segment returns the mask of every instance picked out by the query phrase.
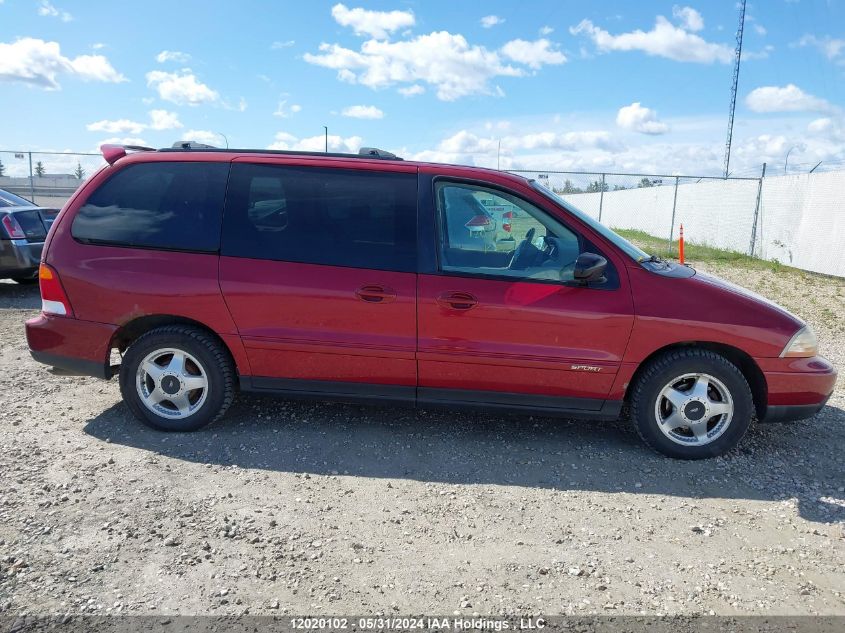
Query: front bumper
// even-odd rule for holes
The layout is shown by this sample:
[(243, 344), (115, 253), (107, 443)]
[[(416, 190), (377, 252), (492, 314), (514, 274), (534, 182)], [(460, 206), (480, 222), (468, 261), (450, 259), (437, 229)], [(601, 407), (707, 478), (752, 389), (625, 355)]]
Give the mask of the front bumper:
[(112, 337), (118, 327), (113, 325), (42, 314), (26, 322), (26, 334), (30, 352), (36, 361), (62, 369), (70, 373), (93, 376), (106, 379), (114, 375), (109, 361)]
[(823, 408), (833, 391), (836, 382), (837, 372), (833, 365), (822, 356), (805, 358), (756, 359), (765, 376), (768, 396), (765, 415), (760, 420), (766, 422), (775, 422), (799, 420), (811, 417)]
[(0, 239), (0, 278), (13, 276), (22, 277), (37, 273), (43, 248), (43, 242), (31, 243), (23, 239), (14, 240)]

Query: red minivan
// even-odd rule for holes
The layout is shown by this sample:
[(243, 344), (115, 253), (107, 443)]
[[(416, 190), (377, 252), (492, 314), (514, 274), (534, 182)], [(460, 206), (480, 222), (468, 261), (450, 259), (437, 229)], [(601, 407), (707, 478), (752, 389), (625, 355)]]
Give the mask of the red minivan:
[[(737, 445), (753, 421), (803, 420), (821, 410), (832, 391), (837, 372), (818, 354), (814, 333), (804, 322), (776, 305), (741, 288), (683, 266), (652, 257), (535, 182), (509, 173), (471, 167), (407, 162), (379, 150), (363, 150), (360, 155), (213, 149), (190, 144), (162, 150), (103, 146), (107, 164), (70, 199), (50, 230), (39, 269), (43, 312), (25, 325), (33, 358), (69, 372), (108, 379), (117, 373), (125, 403), (142, 422), (166, 431), (193, 431), (223, 416), (237, 389), (297, 397), (420, 404), (607, 420), (617, 418), (625, 408), (646, 444), (668, 456), (695, 459), (723, 454)], [(508, 239), (488, 239), (496, 219), (483, 208), (508, 208)]]

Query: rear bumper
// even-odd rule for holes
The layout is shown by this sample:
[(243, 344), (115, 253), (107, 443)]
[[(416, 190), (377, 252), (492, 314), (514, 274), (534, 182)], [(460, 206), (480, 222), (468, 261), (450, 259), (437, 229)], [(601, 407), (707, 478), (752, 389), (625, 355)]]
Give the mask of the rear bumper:
[(42, 314), (26, 322), (26, 334), (30, 352), (35, 360), (64, 370), (70, 373), (94, 376), (107, 379), (111, 377), (112, 370), (109, 364), (110, 343), (117, 326), (63, 317), (57, 317)]
[(793, 421), (811, 417), (823, 408), (833, 391), (837, 376), (836, 370), (829, 361), (821, 356), (807, 358), (793, 358), (759, 359), (758, 363), (763, 371), (766, 381), (768, 394), (766, 412), (761, 421), (768, 422)]
[(0, 239), (0, 278), (12, 276), (26, 276), (37, 272), (43, 247), (43, 242), (30, 243), (25, 240), (14, 240)]

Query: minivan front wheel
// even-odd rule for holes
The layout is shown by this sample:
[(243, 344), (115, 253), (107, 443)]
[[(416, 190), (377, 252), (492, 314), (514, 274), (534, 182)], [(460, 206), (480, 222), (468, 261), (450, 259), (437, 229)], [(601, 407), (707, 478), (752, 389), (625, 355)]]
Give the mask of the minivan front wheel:
[(234, 372), (230, 358), (219, 342), (201, 329), (188, 326), (165, 326), (148, 332), (134, 341), (125, 354), (120, 367), (120, 385), (123, 398), (135, 416), (144, 423), (157, 429), (168, 431), (194, 431), (214, 421), (223, 415), (233, 399), (234, 391)]
[(699, 349), (672, 350), (651, 362), (634, 385), (630, 402), (632, 419), (641, 437), (650, 447), (668, 456), (683, 459), (699, 459), (721, 455), (736, 447), (750, 426), (754, 409), (751, 391), (743, 373), (728, 360), (715, 352)]

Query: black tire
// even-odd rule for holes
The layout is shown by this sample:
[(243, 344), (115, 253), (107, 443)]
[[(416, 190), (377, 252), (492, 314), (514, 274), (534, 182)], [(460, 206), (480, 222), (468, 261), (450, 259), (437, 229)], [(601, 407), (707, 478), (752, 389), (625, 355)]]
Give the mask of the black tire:
[[(124, 355), (120, 368), (119, 381), (123, 399), (137, 419), (149, 426), (164, 431), (184, 432), (197, 430), (221, 418), (233, 401), (235, 389), (235, 370), (227, 350), (209, 333), (199, 328), (188, 326), (175, 325), (160, 327), (149, 331), (134, 341)], [(136, 386), (138, 368), (147, 355), (164, 348), (181, 350), (196, 358), (204, 369), (208, 384), (208, 391), (205, 400), (197, 410), (182, 418), (173, 418), (156, 414), (144, 404)]]
[(37, 275), (33, 274), (32, 276), (22, 277), (12, 277), (11, 279), (18, 284), (23, 285), (34, 285), (38, 283), (39, 279)]
[[(708, 350), (691, 348), (670, 351), (652, 360), (638, 378), (631, 392), (630, 403), (631, 418), (642, 440), (652, 449), (672, 458), (693, 460), (713, 457), (725, 454), (737, 446), (750, 427), (755, 409), (752, 394), (746, 378), (738, 368), (723, 356)], [(733, 415), (729, 424), (722, 434), (710, 443), (699, 445), (684, 445), (677, 443), (665, 435), (659, 427), (655, 409), (660, 392), (672, 379), (690, 373), (706, 373), (720, 381), (727, 389), (733, 401)]]

